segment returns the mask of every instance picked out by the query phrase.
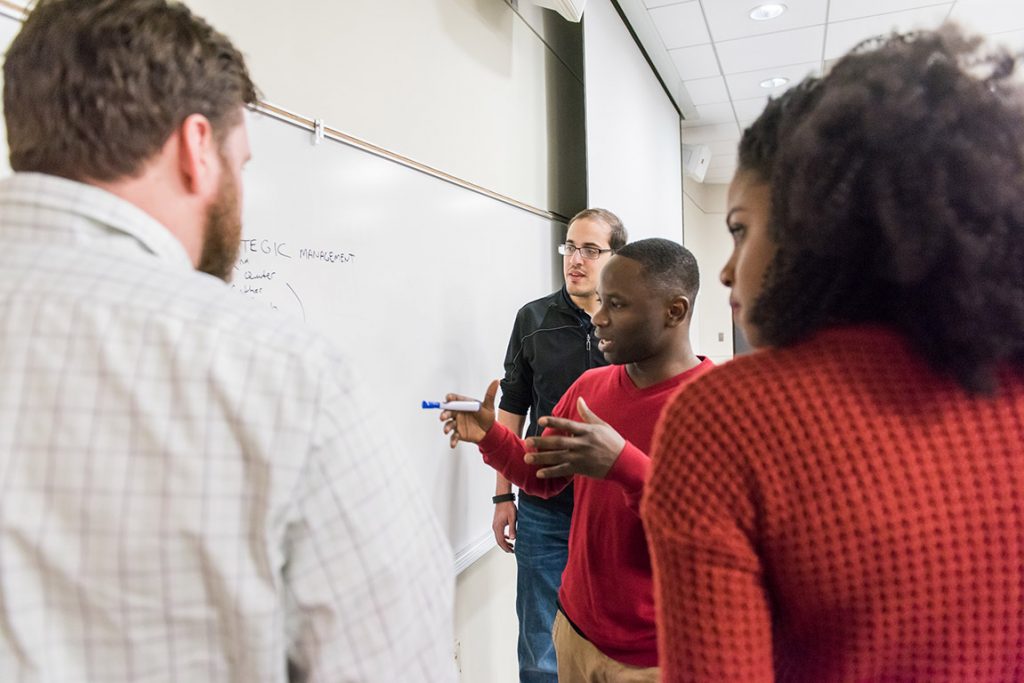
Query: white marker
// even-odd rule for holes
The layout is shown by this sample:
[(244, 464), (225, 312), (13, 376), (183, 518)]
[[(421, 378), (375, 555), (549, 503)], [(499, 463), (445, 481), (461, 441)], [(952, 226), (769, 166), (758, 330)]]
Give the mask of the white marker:
[(480, 410), (481, 406), (481, 402), (476, 400), (456, 400), (458, 401), (434, 402), (422, 401), (422, 409), (437, 409), (460, 412), (476, 412)]

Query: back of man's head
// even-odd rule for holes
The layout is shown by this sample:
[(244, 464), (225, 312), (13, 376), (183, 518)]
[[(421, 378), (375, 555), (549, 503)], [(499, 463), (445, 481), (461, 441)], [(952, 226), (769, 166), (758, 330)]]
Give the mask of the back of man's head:
[(690, 251), (678, 243), (662, 238), (648, 238), (632, 242), (619, 249), (616, 255), (632, 259), (641, 264), (644, 270), (644, 275), (651, 287), (663, 293), (673, 296), (681, 294), (689, 299), (691, 310), (699, 288), (699, 271), (696, 259)]
[(4, 105), (12, 169), (45, 173), (77, 180), (110, 181), (137, 175), (146, 161), (155, 155), (178, 126), (193, 113), (207, 117), (219, 142), (236, 123), (240, 106), (256, 102), (257, 95), (243, 58), (229, 40), (179, 3), (162, 0), (41, 0), (8, 50), (4, 66)]

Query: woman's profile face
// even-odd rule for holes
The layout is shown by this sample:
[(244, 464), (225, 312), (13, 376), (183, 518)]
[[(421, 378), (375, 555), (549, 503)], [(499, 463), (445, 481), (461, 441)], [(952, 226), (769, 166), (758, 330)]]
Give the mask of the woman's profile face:
[(771, 209), (770, 198), (770, 186), (756, 172), (739, 169), (733, 179), (728, 192), (726, 225), (733, 238), (733, 249), (732, 254), (720, 273), (720, 281), (731, 289), (730, 298), (734, 321), (740, 328), (752, 346), (757, 347), (762, 345), (757, 329), (749, 322), (752, 309), (763, 288), (766, 271), (776, 252), (776, 246), (767, 233)]

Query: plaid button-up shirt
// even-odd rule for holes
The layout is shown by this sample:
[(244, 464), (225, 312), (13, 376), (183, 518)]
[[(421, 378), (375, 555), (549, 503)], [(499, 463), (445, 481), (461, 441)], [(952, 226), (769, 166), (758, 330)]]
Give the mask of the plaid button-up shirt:
[(19, 174), (0, 183), (0, 681), (245, 681), (285, 681), (290, 677), (321, 681), (451, 681), (455, 677), (451, 651), (453, 583), (452, 552), (373, 413), (369, 415), (350, 369), (323, 340), (193, 269), (182, 247), (165, 228), (137, 207), (95, 187), (39, 174)]

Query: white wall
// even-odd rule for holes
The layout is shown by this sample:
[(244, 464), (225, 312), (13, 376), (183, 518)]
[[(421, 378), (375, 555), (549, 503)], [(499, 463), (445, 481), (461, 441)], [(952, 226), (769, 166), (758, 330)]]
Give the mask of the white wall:
[(586, 86), (587, 170), (590, 205), (610, 209), (624, 221), (632, 240), (649, 237), (661, 237), (683, 241), (683, 215), (680, 122), (679, 115), (624, 24), (609, 0), (589, 0), (583, 19)]
[(715, 363), (725, 362), (733, 357), (732, 313), (728, 301), (729, 291), (719, 282), (719, 273), (732, 251), (732, 240), (725, 226), (727, 185), (698, 184), (686, 178), (684, 203), (685, 245), (696, 257), (701, 274), (700, 287), (690, 334), (696, 353), (709, 356)]

